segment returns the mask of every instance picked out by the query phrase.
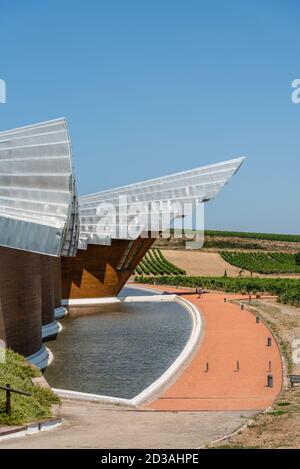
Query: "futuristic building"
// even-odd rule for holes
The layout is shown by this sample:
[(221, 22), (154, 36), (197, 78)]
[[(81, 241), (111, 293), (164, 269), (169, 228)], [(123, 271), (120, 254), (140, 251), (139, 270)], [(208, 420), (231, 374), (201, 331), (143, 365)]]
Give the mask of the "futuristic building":
[(244, 159), (240, 158), (89, 195), (77, 198), (70, 140), (66, 119), (59, 119), (0, 133), (0, 340), (5, 340), (6, 346), (24, 355), (42, 369), (47, 365), (49, 358), (47, 350), (43, 345), (43, 339), (55, 336), (60, 329), (56, 319), (65, 313), (61, 300), (67, 303), (77, 302), (90, 303), (100, 298), (116, 296), (157, 237), (177, 217), (185, 216), (185, 204), (191, 204), (195, 207), (215, 197), (221, 189), (238, 170)]
[(140, 261), (159, 235), (175, 217), (184, 215), (183, 207), (189, 203), (195, 206), (213, 199), (240, 167), (245, 158), (238, 158), (232, 160), (166, 176), (86, 196), (79, 198), (80, 230), (78, 252), (76, 258), (62, 258), (62, 293), (64, 299), (80, 299), (108, 297), (116, 296), (129, 278)]
[(47, 353), (42, 344), (42, 336), (57, 334), (58, 327), (55, 318), (55, 308), (58, 314), (61, 309), (61, 287), (60, 260), (61, 256), (75, 256), (77, 251), (79, 229), (76, 191), (69, 135), (65, 119), (55, 120), (0, 133), (0, 339), (4, 340), (7, 346), (31, 359), (41, 366), (47, 358)]

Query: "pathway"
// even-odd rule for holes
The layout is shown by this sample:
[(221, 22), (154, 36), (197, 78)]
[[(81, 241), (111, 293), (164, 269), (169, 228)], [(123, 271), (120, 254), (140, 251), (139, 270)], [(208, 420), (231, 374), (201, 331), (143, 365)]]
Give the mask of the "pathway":
[[(280, 351), (270, 331), (262, 322), (256, 323), (256, 317), (246, 310), (240, 310), (239, 305), (224, 301), (225, 295), (227, 300), (240, 298), (239, 295), (219, 293), (205, 293), (200, 300), (195, 294), (170, 287), (163, 287), (164, 291), (179, 293), (199, 308), (202, 314), (204, 325), (204, 331), (201, 343), (191, 362), (175, 382), (155, 401), (150, 405), (150, 409), (168, 410), (263, 410), (272, 404), (280, 392), (282, 383), (282, 367)], [(273, 376), (273, 387), (267, 387), (268, 374)], [(271, 337), (271, 346), (266, 345)]]

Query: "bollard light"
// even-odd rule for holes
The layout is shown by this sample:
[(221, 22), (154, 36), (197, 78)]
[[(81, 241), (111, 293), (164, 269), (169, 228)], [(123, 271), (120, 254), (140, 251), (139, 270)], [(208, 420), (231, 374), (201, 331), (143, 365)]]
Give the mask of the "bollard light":
[(269, 374), (267, 378), (267, 387), (271, 387), (269, 388), (273, 387), (273, 375)]

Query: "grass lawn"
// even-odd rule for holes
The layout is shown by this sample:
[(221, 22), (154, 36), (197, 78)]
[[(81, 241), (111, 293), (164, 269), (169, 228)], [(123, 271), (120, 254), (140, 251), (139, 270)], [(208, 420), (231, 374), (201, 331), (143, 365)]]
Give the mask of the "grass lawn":
[(6, 350), (5, 362), (0, 364), (0, 385), (3, 386), (10, 384), (12, 388), (30, 393), (31, 397), (21, 395), (14, 393), (11, 394), (11, 414), (7, 415), (5, 412), (5, 391), (0, 390), (0, 425), (15, 425), (43, 420), (51, 417), (51, 405), (60, 403), (60, 399), (53, 392), (50, 388), (44, 388), (36, 384), (33, 384), (32, 379), (41, 376), (41, 371), (32, 365), (28, 364), (24, 358), (10, 350)]

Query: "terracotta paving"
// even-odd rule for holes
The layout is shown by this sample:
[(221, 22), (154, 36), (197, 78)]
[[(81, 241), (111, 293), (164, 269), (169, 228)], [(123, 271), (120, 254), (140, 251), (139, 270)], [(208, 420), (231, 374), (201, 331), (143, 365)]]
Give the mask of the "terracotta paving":
[[(180, 294), (198, 307), (201, 313), (203, 322), (203, 329), (202, 338), (198, 348), (191, 361), (178, 378), (159, 398), (150, 404), (148, 408), (158, 410), (263, 410), (272, 404), (280, 392), (282, 383), (282, 364), (280, 352), (276, 342), (269, 330), (262, 322), (256, 323), (256, 317), (246, 310), (241, 310), (239, 306), (228, 302), (224, 302), (224, 295), (228, 299), (240, 298), (240, 295), (217, 293), (206, 293), (199, 299), (195, 294), (170, 287), (160, 287), (159, 289)], [(267, 387), (268, 375), (273, 375), (273, 387)], [(271, 346), (266, 345), (271, 337)]]

